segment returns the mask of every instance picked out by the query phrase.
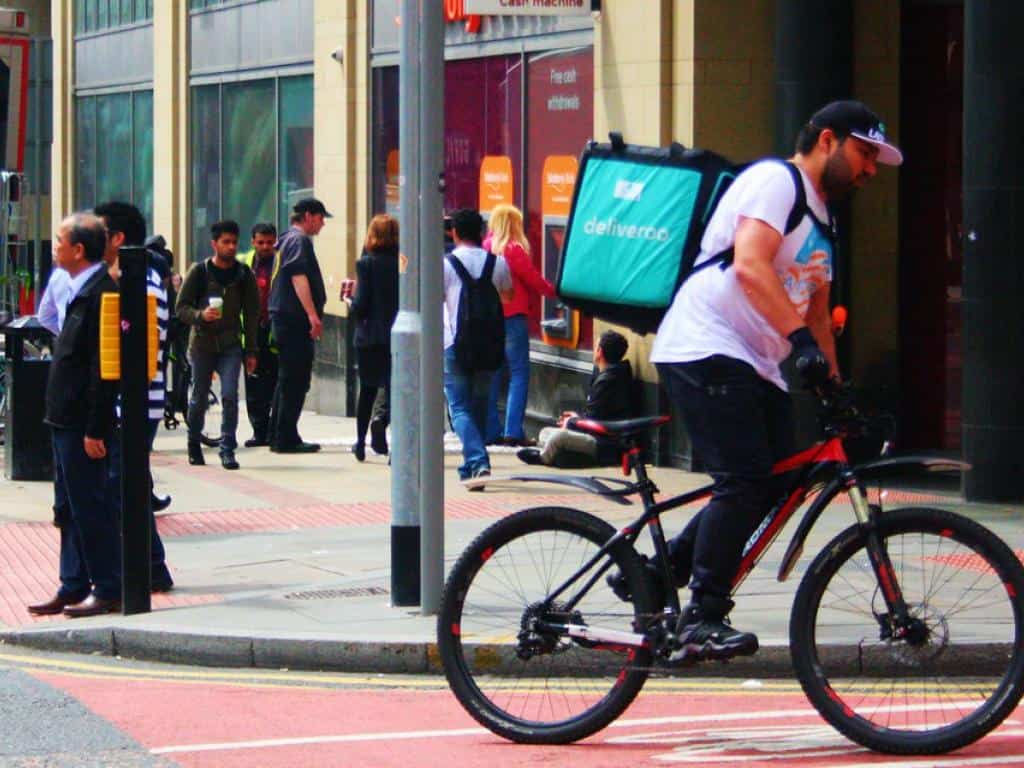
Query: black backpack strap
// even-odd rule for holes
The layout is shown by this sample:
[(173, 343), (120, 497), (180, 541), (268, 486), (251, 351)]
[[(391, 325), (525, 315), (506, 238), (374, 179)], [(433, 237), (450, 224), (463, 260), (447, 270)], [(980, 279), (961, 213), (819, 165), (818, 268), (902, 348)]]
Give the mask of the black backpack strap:
[(468, 271), (459, 259), (449, 253), (446, 258), (464, 285), (465, 284), (470, 284), (474, 281)]
[[(801, 223), (805, 215), (809, 217), (834, 239), (835, 229), (834, 220), (830, 212), (830, 219), (827, 225), (816, 217), (807, 204), (806, 191), (801, 173), (795, 164), (787, 160), (769, 158), (768, 161), (781, 163), (789, 172), (794, 183), (795, 195), (794, 203), (786, 222), (784, 236), (791, 234)], [(692, 269), (690, 275), (714, 264), (718, 264), (723, 271), (732, 264), (734, 257), (734, 245), (730, 247)]]
[(488, 252), (484, 267), (480, 277), (480, 281), (492, 282), (494, 270), (496, 266), (496, 256), (493, 252)]

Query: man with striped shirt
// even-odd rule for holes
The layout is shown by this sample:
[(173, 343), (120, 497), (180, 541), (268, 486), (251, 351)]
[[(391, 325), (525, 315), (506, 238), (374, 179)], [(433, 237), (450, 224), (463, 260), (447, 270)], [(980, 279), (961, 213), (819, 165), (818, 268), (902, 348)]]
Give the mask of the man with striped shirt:
[[(146, 235), (146, 222), (140, 211), (131, 204), (113, 201), (100, 204), (93, 210), (103, 221), (107, 228), (108, 240), (104, 257), (114, 278), (119, 279), (118, 252), (121, 246), (143, 246)], [(165, 351), (169, 313), (166, 288), (162, 276), (151, 266), (147, 273), (147, 294), (156, 296), (159, 343), (156, 377), (150, 382), (148, 404), (148, 438), (150, 451), (164, 413), (165, 388), (163, 358)], [(173, 581), (165, 563), (165, 554), (154, 517), (151, 521), (151, 579), (153, 592), (167, 592), (173, 587)], [(116, 443), (111, 453), (109, 486), (111, 502), (120, 506), (120, 441), (111, 441)], [(164, 501), (154, 497), (151, 504), (151, 513), (167, 507), (171, 501), (169, 497)]]

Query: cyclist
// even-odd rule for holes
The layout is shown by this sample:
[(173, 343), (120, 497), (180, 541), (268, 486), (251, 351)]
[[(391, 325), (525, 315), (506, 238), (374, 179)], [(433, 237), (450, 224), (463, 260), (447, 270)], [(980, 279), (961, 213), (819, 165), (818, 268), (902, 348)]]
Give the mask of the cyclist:
[(739, 175), (721, 200), (703, 236), (697, 265), (731, 251), (732, 258), (697, 272), (682, 285), (659, 328), (651, 356), (670, 397), (683, 416), (695, 453), (703, 460), (715, 484), (711, 500), (670, 543), (671, 564), (679, 585), (689, 580), (692, 597), (683, 614), (677, 661), (695, 658), (724, 658), (755, 653), (759, 645), (756, 635), (733, 628), (726, 619), (733, 605), (729, 597), (744, 545), (779, 495), (771, 467), (795, 450), (792, 406), (779, 365), (790, 353), (806, 386), (820, 385), (839, 374), (829, 319), (829, 291), (833, 268), (834, 236), (828, 206), (844, 199), (876, 174), (876, 164), (900, 165), (903, 155), (886, 137), (884, 123), (865, 105), (856, 101), (836, 101), (821, 108), (800, 131), (790, 166), (776, 160), (756, 162)]

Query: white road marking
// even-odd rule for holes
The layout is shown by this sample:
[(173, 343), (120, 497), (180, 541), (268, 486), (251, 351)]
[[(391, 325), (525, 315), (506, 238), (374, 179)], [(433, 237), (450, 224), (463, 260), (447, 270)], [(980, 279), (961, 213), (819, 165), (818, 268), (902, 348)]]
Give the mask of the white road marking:
[(332, 736), (289, 738), (248, 741), (214, 743), (160, 747), (151, 749), (151, 754), (162, 754), (217, 751), (318, 744), (374, 741), (396, 739), (417, 739), (460, 736), (481, 735), (490, 733), (482, 728), (462, 729), (338, 735)]

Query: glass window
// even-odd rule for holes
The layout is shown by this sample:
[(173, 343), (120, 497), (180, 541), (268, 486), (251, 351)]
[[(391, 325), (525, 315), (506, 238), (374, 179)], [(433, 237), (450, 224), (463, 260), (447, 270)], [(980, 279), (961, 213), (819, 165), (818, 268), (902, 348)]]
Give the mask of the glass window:
[(150, 6), (148, 5), (147, 0), (134, 0), (134, 17), (136, 21), (140, 21), (151, 18)]
[[(135, 0), (119, 0), (120, 4), (120, 24), (132, 24), (136, 19), (134, 8)], [(137, 20), (142, 21), (141, 16)]]
[(96, 119), (97, 133), (96, 156), (96, 199), (91, 201), (83, 199), (82, 203), (91, 206), (104, 201), (117, 200), (132, 201), (132, 167), (130, 151), (132, 147), (133, 133), (131, 109), (132, 101), (130, 93), (118, 93), (96, 97)]
[(289, 213), (293, 204), (300, 198), (312, 196), (314, 172), (313, 139), (313, 76), (284, 78), (279, 81), (280, 93), (278, 143), (278, 155), (280, 164), (279, 179), (280, 184), (277, 223), (280, 230), (288, 226)]
[(86, 7), (85, 14), (84, 32), (88, 32), (95, 31), (97, 28), (96, 16), (98, 8), (98, 0), (85, 0)]
[[(50, 40), (37, 39), (32, 42), (30, 56), (30, 76), (27, 103), (26, 139), (25, 137), (26, 155), (25, 162), (31, 189), (48, 195), (50, 191), (50, 164), (52, 137), (52, 44)], [(39, 178), (33, 178), (37, 167), (39, 171)]]
[[(464, 207), (478, 208), (480, 168), (485, 155), (510, 156), (515, 176), (521, 165), (521, 58), (516, 55), (469, 60), (445, 62), (445, 168), (446, 190), (444, 206), (446, 210)], [(518, 200), (522, 179), (514, 178), (514, 189)]]
[(104, 29), (110, 26), (111, 20), (108, 12), (109, 10), (108, 0), (98, 0), (98, 7), (96, 27), (98, 29)]
[(240, 83), (224, 84), (223, 89), (223, 176), (222, 217), (236, 220), (244, 232), (256, 222), (273, 220), (276, 208), (275, 84), (273, 80), (259, 80)]
[[(541, 269), (542, 239), (542, 219), (541, 206), (544, 162), (550, 156), (563, 155), (578, 156), (586, 141), (593, 135), (593, 48), (587, 47), (565, 51), (546, 52), (529, 57), (527, 68), (528, 83), (526, 216), (528, 235), (535, 264)], [(591, 349), (593, 342), (592, 319), (581, 315), (578, 349)], [(532, 335), (539, 336), (540, 301), (530, 301), (530, 327)], [(554, 283), (553, 275), (546, 275)]]
[(205, 256), (209, 239), (209, 225), (220, 219), (221, 173), (220, 132), (220, 100), (219, 85), (211, 85), (192, 88), (191, 182), (192, 186), (191, 244), (192, 248), (191, 258), (196, 260)]
[(86, 0), (76, 0), (75, 7), (74, 29), (76, 34), (79, 34), (85, 31), (86, 11)]
[(371, 199), (374, 212), (386, 212), (397, 217), (399, 213), (397, 177), (398, 172), (397, 165), (399, 142), (399, 67), (376, 67), (372, 71), (373, 82), (372, 91), (372, 160), (373, 166)]
[(80, 208), (93, 204), (96, 199), (96, 170), (95, 165), (96, 151), (96, 97), (79, 97), (76, 104), (76, 140), (75, 153), (77, 157), (76, 178), (76, 208)]
[(132, 201), (146, 218), (148, 231), (152, 231), (153, 219), (154, 169), (153, 144), (153, 91), (141, 91), (133, 94), (133, 107), (132, 116), (133, 128)]

